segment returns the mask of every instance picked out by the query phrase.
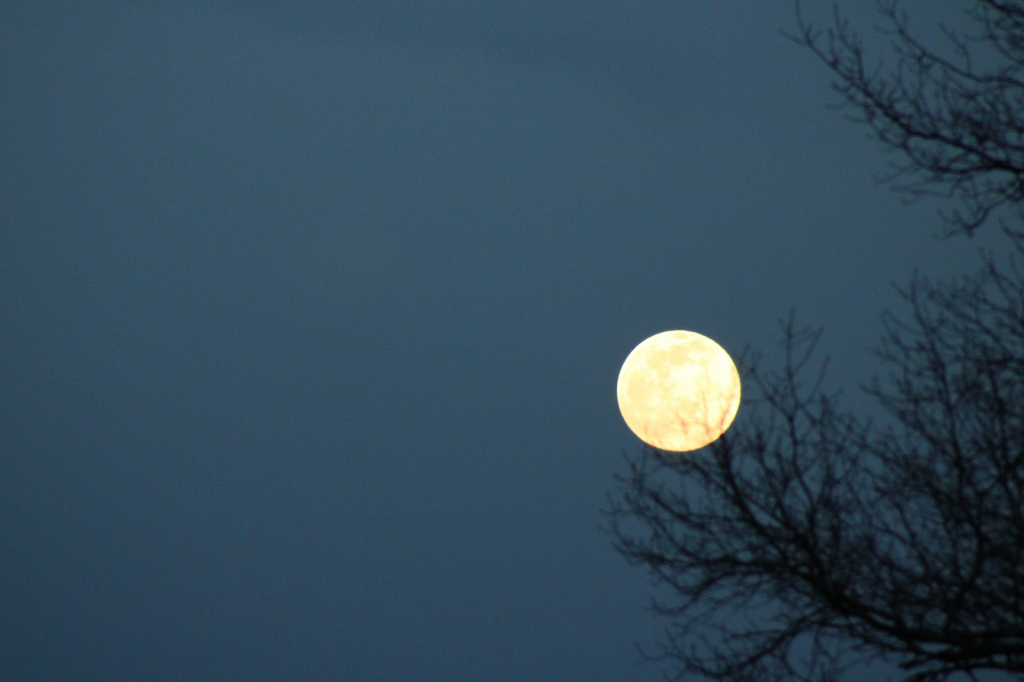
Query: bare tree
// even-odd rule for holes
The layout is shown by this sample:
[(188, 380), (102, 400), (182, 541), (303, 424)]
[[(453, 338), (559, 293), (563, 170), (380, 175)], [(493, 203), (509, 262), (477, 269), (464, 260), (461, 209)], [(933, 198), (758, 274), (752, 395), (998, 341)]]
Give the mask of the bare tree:
[[(815, 365), (812, 352), (821, 333), (783, 324), (786, 358), (782, 371), (764, 371), (748, 353), (741, 360), (748, 399), (733, 430), (704, 450), (683, 455), (645, 448), (610, 499), (609, 520), (618, 550), (630, 561), (648, 567), (660, 588), (653, 608), (670, 619), (661, 656), (674, 662), (679, 680), (689, 675), (717, 680), (839, 680), (850, 666), (880, 660), (901, 667), (908, 682), (933, 682), (992, 668), (1024, 679), (1024, 271), (1012, 261), (1002, 268), (990, 255), (980, 273), (943, 283), (916, 277), (901, 293), (911, 310), (907, 319), (885, 315), (886, 332), (876, 354), (890, 373), (866, 387), (882, 408), (874, 423), (839, 409), (836, 396), (822, 391), (823, 364)], [(1024, 237), (1015, 237), (1018, 254), (1024, 253)]]
[(948, 43), (943, 50), (934, 49), (914, 36), (907, 13), (901, 11), (896, 0), (885, 0), (878, 5), (885, 24), (880, 30), (890, 36), (896, 63), (869, 65), (863, 40), (836, 9), (832, 26), (822, 31), (804, 19), (797, 2), (798, 31), (790, 37), (816, 54), (835, 74), (833, 85), (853, 119), (868, 124), (882, 144), (903, 157), (883, 179), (908, 196), (931, 195), (954, 197), (964, 208), (944, 215), (951, 232), (973, 233), (995, 209), (1005, 205), (1016, 209), (1020, 218), (1024, 189), (1024, 4), (1019, 0), (972, 0), (967, 11), (975, 30), (959, 32), (943, 27)]
[[(904, 682), (935, 682), (993, 671), (1024, 681), (1024, 265), (1024, 233), (1003, 226), (1018, 255), (1002, 266), (989, 254), (978, 274), (936, 284), (916, 275), (900, 293), (910, 309), (906, 318), (885, 314), (885, 333), (876, 354), (888, 373), (865, 387), (881, 409), (873, 421), (839, 408), (838, 396), (822, 390), (825, 363), (814, 363), (813, 351), (821, 332), (783, 323), (783, 370), (764, 370), (758, 357), (747, 352), (741, 360), (746, 399), (734, 428), (704, 450), (683, 455), (644, 448), (609, 500), (609, 527), (619, 551), (630, 561), (648, 568), (659, 587), (653, 608), (667, 618), (664, 644), (654, 657), (673, 661), (675, 676), (742, 682), (842, 680), (851, 668), (875, 662), (897, 667)], [(799, 31), (793, 38), (828, 64), (847, 108), (903, 159), (885, 179), (910, 196), (934, 194), (954, 198), (963, 209), (945, 216), (951, 233), (971, 234), (997, 209), (1006, 206), (1024, 220), (1024, 1), (976, 0), (968, 11), (976, 29), (973, 35), (946, 30), (949, 57), (918, 41), (894, 0), (879, 4), (897, 58), (893, 66), (868, 67), (864, 44), (837, 11), (831, 28), (820, 32), (797, 11)]]

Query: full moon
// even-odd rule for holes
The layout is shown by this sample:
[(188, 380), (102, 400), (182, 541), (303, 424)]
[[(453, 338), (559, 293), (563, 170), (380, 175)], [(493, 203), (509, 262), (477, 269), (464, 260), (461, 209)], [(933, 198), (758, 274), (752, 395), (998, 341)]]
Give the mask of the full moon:
[(620, 371), (617, 384), (618, 404), (626, 424), (643, 441), (659, 449), (680, 452), (698, 449), (718, 439), (731, 425), (739, 406), (741, 389), (737, 369), (727, 352), (709, 338), (690, 331), (666, 331), (646, 339), (629, 354)]

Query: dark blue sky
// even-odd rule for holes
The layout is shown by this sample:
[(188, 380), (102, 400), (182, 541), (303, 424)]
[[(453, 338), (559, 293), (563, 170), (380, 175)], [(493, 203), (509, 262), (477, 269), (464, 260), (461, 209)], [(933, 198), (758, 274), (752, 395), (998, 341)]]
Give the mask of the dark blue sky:
[[(889, 160), (863, 130), (833, 110), (826, 69), (778, 33), (794, 24), (790, 0), (435, 2), (137, 1), (80, 3), (0, 2), (0, 627), (0, 679), (13, 682), (52, 680), (641, 681), (661, 679), (658, 665), (637, 665), (633, 642), (656, 645), (661, 624), (645, 610), (651, 590), (644, 572), (626, 566), (598, 528), (605, 493), (639, 444), (617, 414), (615, 383), (620, 364), (639, 341), (667, 328), (697, 330), (736, 355), (746, 346), (772, 353), (784, 316), (825, 326), (834, 384), (860, 405), (855, 386), (875, 368), (865, 350), (879, 336), (881, 309), (900, 306), (889, 284), (906, 280), (915, 266), (933, 277), (974, 267), (979, 246), (1002, 246), (994, 226), (973, 240), (937, 241), (936, 203), (907, 206), (871, 180)], [(806, 2), (808, 15), (828, 20), (828, 3)]]

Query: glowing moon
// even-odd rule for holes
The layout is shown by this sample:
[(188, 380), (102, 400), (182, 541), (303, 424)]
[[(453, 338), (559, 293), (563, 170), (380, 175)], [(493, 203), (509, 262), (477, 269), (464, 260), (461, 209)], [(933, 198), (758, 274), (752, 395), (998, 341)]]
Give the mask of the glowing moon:
[(618, 403), (625, 422), (636, 435), (650, 445), (667, 451), (688, 451), (700, 448), (719, 438), (731, 425), (739, 406), (741, 389), (738, 372), (729, 355), (717, 343), (697, 333), (686, 331), (667, 331), (651, 337), (639, 344), (627, 357), (621, 369), (617, 384)]

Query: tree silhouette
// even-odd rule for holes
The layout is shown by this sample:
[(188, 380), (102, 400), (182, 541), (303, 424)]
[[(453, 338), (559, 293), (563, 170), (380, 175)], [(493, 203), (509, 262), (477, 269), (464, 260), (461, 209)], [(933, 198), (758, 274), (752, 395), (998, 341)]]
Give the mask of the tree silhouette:
[[(1003, 227), (1017, 254), (1004, 263), (986, 254), (981, 271), (942, 283), (915, 275), (901, 293), (907, 316), (883, 315), (884, 335), (875, 353), (886, 373), (864, 387), (880, 408), (872, 420), (841, 409), (836, 395), (822, 390), (825, 362), (816, 363), (813, 352), (821, 330), (796, 328), (792, 318), (782, 324), (785, 359), (781, 371), (764, 370), (759, 357), (748, 352), (740, 358), (745, 400), (733, 429), (703, 450), (680, 455), (645, 447), (609, 497), (608, 524), (618, 550), (631, 562), (648, 567), (659, 589), (653, 608), (668, 619), (663, 647), (652, 656), (673, 661), (675, 675), (733, 682), (838, 681), (852, 668), (875, 662), (898, 666), (905, 682), (935, 682), (994, 670), (1024, 681), (1024, 264), (1024, 232)], [(836, 11), (833, 27), (819, 32), (797, 11), (799, 31), (792, 38), (822, 59), (837, 77), (834, 86), (854, 115), (904, 160), (887, 179), (909, 195), (938, 194), (954, 198), (965, 208), (945, 216), (951, 233), (972, 234), (993, 211), (1006, 205), (1024, 219), (1024, 1), (976, 0), (969, 12), (978, 30), (973, 36), (946, 31), (953, 57), (945, 58), (916, 39), (895, 1), (879, 4), (898, 60), (892, 68), (868, 68), (863, 42)], [(975, 66), (979, 49), (991, 67)]]
[(973, 233), (995, 209), (1005, 205), (1016, 209), (1020, 218), (1024, 193), (1024, 4), (1018, 0), (975, 0), (967, 11), (976, 30), (962, 33), (943, 27), (948, 43), (944, 52), (922, 43), (911, 30), (909, 17), (894, 0), (885, 0), (878, 5), (885, 24), (881, 30), (891, 38), (896, 63), (869, 65), (862, 39), (836, 9), (832, 26), (822, 31), (805, 20), (797, 3), (798, 31), (790, 37), (817, 55), (837, 77), (833, 83), (852, 119), (868, 124), (881, 143), (904, 158), (882, 179), (907, 196), (930, 195), (954, 197), (964, 208), (943, 215), (951, 232)]
[[(1024, 676), (1024, 272), (1015, 264), (1002, 268), (989, 256), (981, 272), (942, 284), (916, 277), (901, 294), (911, 308), (908, 320), (886, 315), (886, 333), (876, 354), (890, 373), (867, 388), (884, 410), (878, 424), (845, 413), (821, 387), (822, 363), (815, 372), (812, 352), (820, 332), (783, 324), (786, 359), (782, 371), (763, 371), (748, 353), (741, 360), (748, 400), (738, 426), (704, 450), (684, 455), (645, 448), (610, 499), (609, 518), (617, 548), (629, 561), (648, 567), (662, 590), (653, 607), (671, 620), (660, 656), (675, 662), (679, 679), (691, 675), (718, 680), (838, 680), (850, 666), (878, 659), (901, 666), (908, 682), (937, 681), (990, 668)], [(1024, 238), (1013, 241), (1024, 254)]]

